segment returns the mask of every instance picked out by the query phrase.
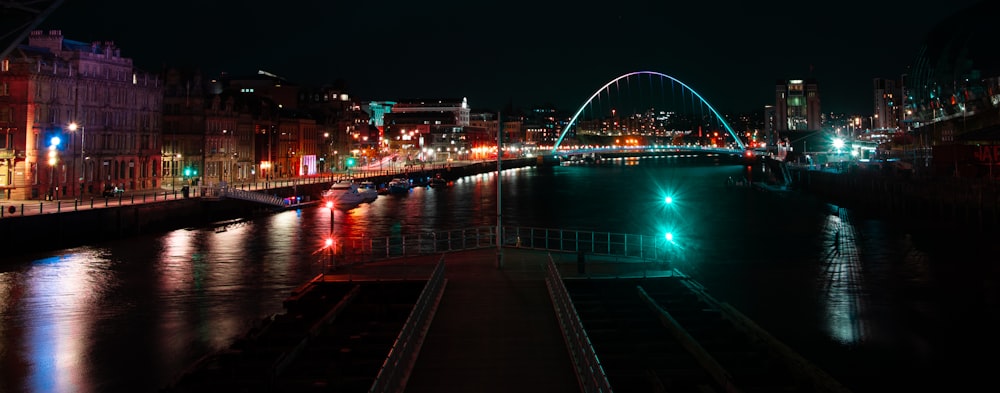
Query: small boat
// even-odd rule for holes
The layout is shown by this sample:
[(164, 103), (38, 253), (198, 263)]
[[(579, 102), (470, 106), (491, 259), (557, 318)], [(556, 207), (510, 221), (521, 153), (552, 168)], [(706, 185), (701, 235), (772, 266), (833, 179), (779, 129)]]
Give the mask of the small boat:
[(372, 202), (377, 199), (379, 194), (378, 189), (374, 182), (370, 181), (362, 181), (359, 185), (359, 193), (365, 195), (365, 202)]
[(390, 194), (397, 194), (408, 193), (411, 187), (409, 180), (404, 178), (394, 178), (389, 181), (387, 188)]
[(335, 207), (340, 208), (349, 208), (354, 207), (361, 203), (368, 201), (369, 196), (367, 192), (363, 193), (360, 190), (359, 185), (351, 180), (341, 180), (331, 185), (329, 189), (323, 192), (322, 196), (324, 200), (330, 200), (334, 202)]
[(444, 187), (449, 185), (449, 182), (445, 179), (444, 179), (440, 173), (438, 173), (430, 180), (429, 185), (431, 187)]

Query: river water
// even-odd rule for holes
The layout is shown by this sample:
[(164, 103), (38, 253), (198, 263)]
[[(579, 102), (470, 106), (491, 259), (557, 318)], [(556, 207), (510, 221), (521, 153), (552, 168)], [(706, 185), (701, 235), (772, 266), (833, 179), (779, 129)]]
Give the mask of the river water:
[[(928, 225), (902, 227), (796, 193), (767, 192), (726, 185), (727, 178), (761, 177), (755, 170), (691, 157), (610, 160), (599, 164), (513, 169), (501, 173), (503, 225), (675, 236), (674, 266), (699, 280), (718, 300), (731, 303), (768, 331), (856, 392), (958, 390), (990, 382), (996, 368), (998, 308), (998, 248), (995, 235), (942, 231)], [(258, 320), (281, 310), (281, 302), (291, 290), (317, 274), (325, 262), (321, 249), (331, 223), (328, 209), (307, 207), (228, 226), (224, 232), (211, 228), (191, 228), (40, 254), (21, 255), (0, 265), (0, 392), (141, 392), (161, 389), (204, 354), (225, 347)], [(383, 195), (370, 204), (334, 214), (336, 236), (383, 237), (496, 224), (496, 174), (463, 177), (447, 188), (416, 188), (406, 195)]]

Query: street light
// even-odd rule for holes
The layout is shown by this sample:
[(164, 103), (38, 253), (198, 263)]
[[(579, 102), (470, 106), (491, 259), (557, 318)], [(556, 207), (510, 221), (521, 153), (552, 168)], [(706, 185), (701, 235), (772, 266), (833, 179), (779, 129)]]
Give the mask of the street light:
[(671, 194), (664, 197), (664, 207), (667, 211), (667, 227), (664, 236), (664, 258), (668, 268), (672, 262), (672, 256), (675, 243), (675, 236), (674, 232), (677, 228), (676, 211), (677, 207), (674, 203), (675, 201)]
[(174, 156), (177, 158), (171, 163), (171, 169), (170, 167), (171, 175), (171, 190), (175, 193), (176, 174), (180, 172), (177, 168), (180, 168), (179, 162), (180, 164), (182, 157), (182, 153), (178, 153)]
[(61, 140), (57, 135), (50, 138), (50, 143), (48, 146), (48, 165), (50, 166), (49, 185), (49, 195), (48, 199), (51, 200), (56, 199), (56, 191), (54, 191), (55, 177), (55, 168), (58, 163), (58, 153), (57, 149), (61, 142)]
[[(330, 212), (330, 225), (329, 236), (326, 240), (326, 244), (328, 249), (328, 269), (334, 267), (334, 250), (333, 246), (334, 230), (334, 222), (335, 214), (334, 203), (331, 199), (326, 202), (326, 207)], [(324, 269), (325, 274), (326, 269)]]
[(80, 184), (80, 189), (79, 191), (81, 201), (85, 187), (86, 180), (85, 169), (85, 162), (86, 158), (85, 153), (85, 127), (76, 123), (77, 122), (71, 122), (68, 127), (70, 131), (75, 132), (79, 127), (80, 131), (80, 174), (79, 178)]

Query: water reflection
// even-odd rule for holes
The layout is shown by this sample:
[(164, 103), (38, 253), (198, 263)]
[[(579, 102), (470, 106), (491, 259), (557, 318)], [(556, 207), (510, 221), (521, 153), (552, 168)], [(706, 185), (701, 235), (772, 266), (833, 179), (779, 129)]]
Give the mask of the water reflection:
[(37, 261), (46, 268), (33, 270), (26, 281), (30, 292), (23, 308), (29, 329), (26, 350), (28, 360), (33, 370), (30, 384), (35, 391), (73, 391), (76, 386), (87, 385), (86, 376), (73, 371), (81, 369), (81, 363), (86, 362), (83, 349), (90, 339), (91, 319), (82, 317), (102, 310), (91, 307), (101, 303), (100, 298), (110, 284), (102, 270), (106, 264), (88, 265), (84, 254), (70, 254), (63, 256), (51, 257)]
[[(604, 231), (656, 236), (671, 253), (662, 257), (703, 283), (716, 298), (731, 303), (808, 358), (842, 362), (842, 372), (876, 380), (890, 363), (918, 387), (932, 373), (913, 372), (909, 360), (922, 366), (944, 359), (957, 336), (968, 344), (997, 346), (993, 336), (968, 334), (970, 325), (984, 331), (994, 324), (998, 289), (995, 270), (986, 264), (956, 263), (955, 242), (938, 240), (939, 234), (917, 236), (875, 220), (860, 220), (852, 214), (798, 195), (763, 193), (744, 187), (725, 187), (726, 178), (747, 175), (743, 166), (675, 166), (676, 156), (663, 165), (654, 160), (520, 170), (470, 176), (442, 189), (420, 187), (405, 195), (383, 195), (370, 204), (332, 212), (336, 238), (398, 236), (497, 223), (496, 181), (503, 180), (503, 225)], [(320, 272), (331, 225), (330, 210), (306, 207), (248, 221), (109, 242), (7, 262), (0, 274), (0, 390), (18, 392), (156, 391), (204, 354), (224, 347), (262, 318), (281, 311), (281, 302), (289, 291)], [(856, 364), (858, 359), (873, 354), (872, 347), (890, 354), (872, 357), (868, 369)], [(665, 194), (673, 194), (674, 204), (670, 210), (663, 206)], [(829, 340), (848, 354), (824, 347)], [(673, 243), (663, 237), (668, 228), (675, 234)], [(963, 243), (996, 244), (972, 239)], [(942, 250), (926, 251), (937, 242)]]
[(856, 345), (867, 338), (867, 324), (864, 306), (867, 301), (868, 292), (864, 284), (862, 260), (857, 244), (858, 234), (848, 221), (847, 210), (835, 207), (836, 213), (828, 215), (823, 231), (827, 236), (828, 250), (820, 264), (820, 289), (825, 306), (828, 333), (841, 344)]

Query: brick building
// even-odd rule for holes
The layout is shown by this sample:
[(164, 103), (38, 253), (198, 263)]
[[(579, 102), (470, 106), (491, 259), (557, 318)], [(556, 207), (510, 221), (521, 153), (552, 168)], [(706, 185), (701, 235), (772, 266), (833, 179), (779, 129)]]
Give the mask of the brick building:
[(139, 71), (133, 65), (132, 59), (123, 57), (113, 42), (86, 43), (65, 39), (60, 30), (36, 31), (30, 33), (27, 45), (20, 45), (6, 59), (0, 59), (0, 187), (4, 199), (80, 198), (99, 197), (105, 187), (118, 186), (127, 190), (153, 188), (161, 186), (161, 81), (154, 75)]

